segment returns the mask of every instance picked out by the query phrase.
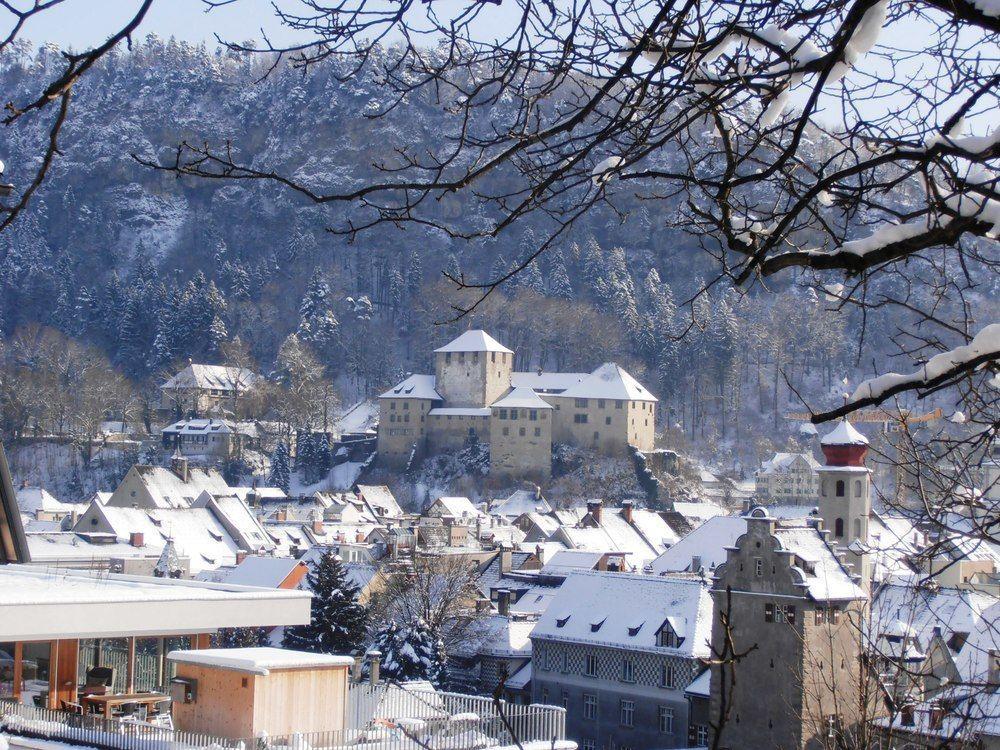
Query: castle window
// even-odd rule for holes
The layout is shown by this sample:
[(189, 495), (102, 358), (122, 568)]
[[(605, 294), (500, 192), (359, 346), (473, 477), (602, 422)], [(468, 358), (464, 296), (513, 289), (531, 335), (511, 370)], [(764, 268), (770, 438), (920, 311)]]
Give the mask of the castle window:
[(539, 427), (535, 427), (537, 428), (534, 428), (534, 436), (536, 437), (540, 437), (541, 435), (541, 430)]
[(410, 406), (409, 402), (403, 402), (402, 406), (403, 410), (409, 410), (409, 406)]
[(446, 359), (445, 357), (446, 364), (450, 364), (451, 362), (451, 353), (449, 352), (450, 353), (446, 353)]
[(623, 400), (616, 400), (615, 403), (615, 408), (617, 409), (621, 409), (623, 404)]
[(507, 418), (507, 410), (505, 409), (500, 409), (499, 412), (499, 419), (504, 420), (508, 419)]
[(524, 427), (520, 427), (519, 430), (519, 436), (524, 437), (526, 434), (526, 428)]
[(860, 480), (855, 480), (854, 491), (855, 496), (860, 497), (862, 494), (862, 484)]
[(395, 422), (396, 420), (396, 416), (395, 414), (391, 414), (390, 417), (390, 422)]
[(478, 364), (478, 352), (474, 353), (473, 354), (473, 364)]
[(403, 414), (403, 421), (408, 423), (410, 420), (410, 416), (409, 414), (405, 414), (404, 416)]
[(390, 410), (395, 410), (397, 405), (395, 401), (391, 401), (390, 404)]
[[(834, 533), (837, 538), (844, 538), (844, 522), (843, 518), (837, 518), (835, 521), (835, 529)], [(838, 484), (842, 484), (842, 482), (838, 482)]]
[(529, 413), (529, 420), (532, 421), (537, 421), (538, 418), (538, 414), (537, 410), (530, 410)]
[(494, 362), (495, 364), (496, 358), (496, 352), (491, 352), (491, 362)]
[(598, 408), (602, 409), (605, 408), (605, 400), (603, 399), (599, 399), (598, 402)]
[(510, 419), (515, 421), (518, 417), (518, 410), (516, 409), (511, 409), (510, 412)]
[(464, 364), (465, 358), (465, 353), (460, 351), (459, 356), (459, 362), (460, 364)]
[(502, 430), (502, 434), (505, 436), (509, 436), (509, 428), (510, 427), (504, 426)]
[(586, 424), (588, 420), (588, 415), (584, 413), (582, 414), (574, 414), (574, 423), (581, 424)]
[(836, 497), (844, 497), (846, 488), (844, 480), (837, 480), (835, 488), (835, 493)]
[(588, 399), (584, 398), (575, 398), (575, 406), (578, 408), (586, 408), (588, 405)]
[(609, 416), (605, 418), (605, 424), (607, 425), (611, 425), (611, 417)]

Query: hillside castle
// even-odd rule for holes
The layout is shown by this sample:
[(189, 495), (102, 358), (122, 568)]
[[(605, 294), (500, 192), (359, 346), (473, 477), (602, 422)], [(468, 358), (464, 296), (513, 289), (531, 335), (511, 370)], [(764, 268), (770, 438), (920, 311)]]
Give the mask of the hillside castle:
[(435, 374), (414, 374), (381, 395), (378, 440), (379, 460), (388, 467), (404, 467), (413, 456), (455, 451), (477, 442), (489, 446), (491, 474), (503, 476), (547, 478), (551, 472), (552, 443), (563, 443), (592, 449), (607, 455), (624, 455), (630, 445), (645, 451), (654, 447), (656, 397), (615, 363), (605, 363), (590, 373), (513, 372), (514, 353), (482, 330), (470, 330), (435, 351)]

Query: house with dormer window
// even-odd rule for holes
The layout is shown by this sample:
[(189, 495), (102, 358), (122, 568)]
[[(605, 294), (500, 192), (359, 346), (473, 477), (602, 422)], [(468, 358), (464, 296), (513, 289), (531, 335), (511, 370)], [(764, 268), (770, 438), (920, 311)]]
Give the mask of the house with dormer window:
[(707, 580), (695, 575), (652, 576), (598, 571), (576, 571), (569, 574), (532, 631), (532, 701), (565, 706), (567, 710), (567, 736), (583, 746), (609, 750), (625, 747), (673, 748), (689, 746), (689, 704), (684, 691), (705, 668), (712, 618), (712, 602)]

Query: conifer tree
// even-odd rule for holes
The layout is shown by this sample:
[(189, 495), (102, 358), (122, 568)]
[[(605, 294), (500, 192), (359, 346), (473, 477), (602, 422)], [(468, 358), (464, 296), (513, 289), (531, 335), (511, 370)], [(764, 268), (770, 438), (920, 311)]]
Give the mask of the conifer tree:
[(548, 289), (550, 296), (560, 299), (570, 300), (574, 298), (574, 293), (567, 269), (564, 255), (560, 249), (554, 252), (550, 263), (548, 285)]
[(287, 444), (283, 442), (279, 442), (271, 458), (271, 463), (270, 472), (268, 478), (268, 484), (273, 487), (278, 487), (287, 493), (289, 491), (290, 481), (289, 450)]
[(262, 627), (221, 628), (213, 640), (214, 647), (229, 648), (248, 648), (265, 646), (269, 645), (269, 641), (267, 629)]
[(366, 636), (368, 621), (368, 610), (357, 602), (359, 588), (348, 580), (346, 571), (339, 556), (329, 551), (324, 552), (306, 578), (307, 584), (313, 594), (310, 624), (286, 628), (282, 644), (286, 648), (320, 653), (350, 655), (362, 647)]
[(381, 653), (380, 671), (383, 678), (401, 682), (421, 680), (429, 681), (436, 687), (442, 687), (446, 679), (446, 658), (443, 642), (435, 639), (427, 625), (422, 619), (408, 625), (400, 625), (391, 620), (379, 630), (370, 648)]

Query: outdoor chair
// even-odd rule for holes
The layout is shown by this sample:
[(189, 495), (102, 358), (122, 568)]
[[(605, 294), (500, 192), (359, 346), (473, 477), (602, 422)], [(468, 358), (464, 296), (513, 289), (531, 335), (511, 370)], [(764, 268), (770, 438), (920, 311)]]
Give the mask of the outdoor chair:
[(84, 711), (82, 704), (61, 699), (60, 704), (61, 709), (66, 712), (78, 715), (83, 715)]

